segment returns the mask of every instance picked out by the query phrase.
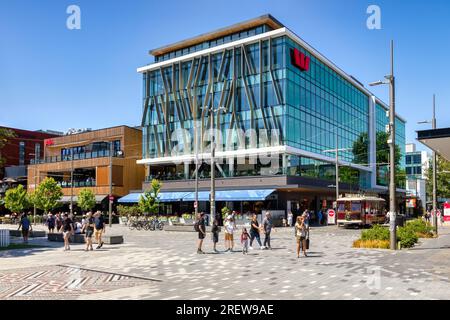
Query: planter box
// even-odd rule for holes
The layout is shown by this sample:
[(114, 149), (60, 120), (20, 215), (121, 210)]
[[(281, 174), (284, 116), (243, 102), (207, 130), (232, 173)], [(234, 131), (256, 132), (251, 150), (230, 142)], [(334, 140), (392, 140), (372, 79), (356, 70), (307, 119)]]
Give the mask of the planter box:
[[(29, 235), (29, 237), (33, 237), (31, 238), (38, 237), (45, 237), (46, 235), (46, 231), (43, 231), (37, 230), (35, 231), (31, 231)], [(22, 231), (20, 230), (9, 230), (9, 233), (11, 237), (22, 237)]]
[[(112, 245), (117, 244), (121, 244), (125, 241), (124, 240), (122, 235), (103, 235), (102, 238), (103, 242), (106, 244)], [(63, 235), (62, 233), (49, 233), (48, 236), (48, 241), (57, 242), (64, 242)], [(72, 243), (85, 243), (85, 235), (83, 234), (76, 234), (71, 236), (69, 240), (71, 244)], [(95, 239), (93, 238), (94, 243), (95, 243)]]

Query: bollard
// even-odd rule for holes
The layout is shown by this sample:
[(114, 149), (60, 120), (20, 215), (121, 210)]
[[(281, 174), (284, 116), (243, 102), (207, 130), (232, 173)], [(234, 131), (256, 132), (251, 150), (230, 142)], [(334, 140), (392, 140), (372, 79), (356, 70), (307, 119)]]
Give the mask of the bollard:
[(10, 244), (10, 238), (9, 229), (1, 229), (0, 232), (0, 247), (8, 247)]

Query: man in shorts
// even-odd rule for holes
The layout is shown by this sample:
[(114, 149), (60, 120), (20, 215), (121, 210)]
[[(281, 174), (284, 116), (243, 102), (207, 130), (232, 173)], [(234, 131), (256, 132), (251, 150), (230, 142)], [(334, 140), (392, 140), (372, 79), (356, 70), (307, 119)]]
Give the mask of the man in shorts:
[(21, 227), (22, 229), (22, 234), (24, 243), (28, 243), (28, 240), (30, 231), (32, 231), (32, 227), (29, 219), (26, 213), (24, 213), (21, 218), (20, 223), (19, 221), (19, 226), (18, 230), (20, 230)]
[(236, 226), (234, 220), (233, 215), (229, 215), (226, 219), (225, 224), (225, 246), (226, 252), (231, 252), (233, 251), (234, 243), (234, 232), (236, 228)]
[(97, 211), (94, 216), (94, 229), (95, 227), (94, 235), (98, 245), (97, 245), (96, 249), (100, 249), (103, 245), (104, 243), (102, 240), (102, 236), (105, 231), (105, 224), (104, 219), (101, 213), (102, 212)]
[(197, 253), (200, 254), (204, 254), (204, 252), (202, 250), (203, 239), (205, 238), (206, 234), (206, 226), (205, 217), (204, 219), (205, 213), (201, 211), (199, 221), (197, 222), (198, 224), (198, 240), (199, 238), (198, 244), (198, 248)]
[(94, 219), (91, 212), (88, 212), (85, 219), (82, 229), (82, 233), (84, 230), (85, 234), (86, 247), (85, 251), (91, 250), (92, 252), (93, 248), (92, 243), (92, 238), (94, 233), (95, 225)]

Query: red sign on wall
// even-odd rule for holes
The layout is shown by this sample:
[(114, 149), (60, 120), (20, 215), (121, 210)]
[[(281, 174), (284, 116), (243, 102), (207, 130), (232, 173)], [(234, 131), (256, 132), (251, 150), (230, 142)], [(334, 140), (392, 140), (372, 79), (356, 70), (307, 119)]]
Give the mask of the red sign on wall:
[(44, 142), (45, 146), (49, 146), (54, 144), (54, 140), (52, 139), (45, 139)]
[(301, 70), (304, 71), (308, 71), (309, 69), (310, 61), (310, 57), (306, 56), (305, 54), (301, 52), (297, 49), (292, 49), (291, 52), (292, 64), (297, 67)]

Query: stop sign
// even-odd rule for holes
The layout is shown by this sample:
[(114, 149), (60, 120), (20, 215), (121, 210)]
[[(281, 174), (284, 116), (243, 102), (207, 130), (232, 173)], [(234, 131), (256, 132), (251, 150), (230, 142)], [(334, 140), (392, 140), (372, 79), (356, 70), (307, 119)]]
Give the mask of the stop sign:
[(333, 209), (329, 209), (327, 212), (328, 216), (328, 224), (333, 224), (337, 223), (335, 221), (335, 211)]
[(110, 195), (109, 198), (110, 201), (113, 201), (114, 200), (114, 196), (112, 195)]
[(197, 208), (197, 202), (194, 202), (194, 208)]

